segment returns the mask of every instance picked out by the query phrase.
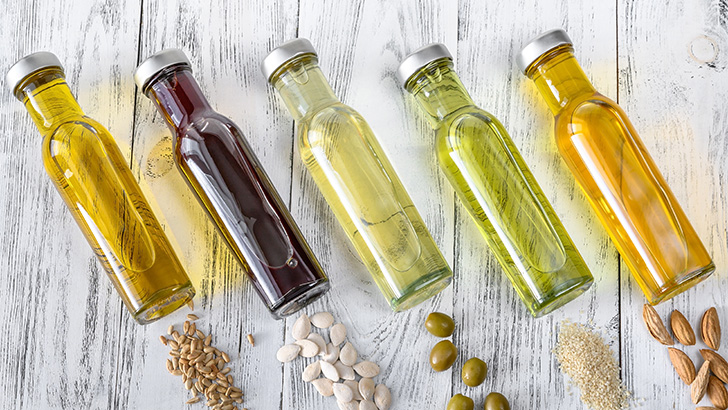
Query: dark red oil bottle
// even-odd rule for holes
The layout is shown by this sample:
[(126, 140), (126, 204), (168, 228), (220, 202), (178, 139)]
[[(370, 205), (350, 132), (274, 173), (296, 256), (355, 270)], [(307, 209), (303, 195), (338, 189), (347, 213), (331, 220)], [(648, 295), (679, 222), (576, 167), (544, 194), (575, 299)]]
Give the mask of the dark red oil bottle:
[(189, 185), (246, 271), (256, 290), (274, 316), (280, 318), (293, 313), (325, 293), (330, 286), (326, 276), (285, 206), (239, 129), (231, 120), (214, 111), (202, 93), (192, 74), (189, 60), (181, 50), (167, 49), (150, 57), (137, 68), (135, 79), (143, 93), (152, 100), (163, 115), (175, 136), (174, 143), (175, 161)]

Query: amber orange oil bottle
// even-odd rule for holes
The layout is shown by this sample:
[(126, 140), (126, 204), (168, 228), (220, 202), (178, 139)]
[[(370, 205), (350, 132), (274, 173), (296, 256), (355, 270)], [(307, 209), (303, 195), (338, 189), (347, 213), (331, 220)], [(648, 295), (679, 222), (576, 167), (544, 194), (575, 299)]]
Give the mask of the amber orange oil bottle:
[(564, 30), (556, 29), (544, 33), (529, 42), (521, 51), (517, 58), (518, 66), (535, 84), (555, 118), (555, 135), (558, 149), (650, 304), (657, 304), (686, 290), (708, 277), (715, 269), (712, 259), (655, 164), (626, 114), (615, 102), (597, 92), (576, 60), (572, 41)]
[(64, 71), (58, 58), (50, 52), (40, 52), (26, 56), (9, 69), (5, 80), (12, 92), (25, 106), (43, 137), (41, 145), (43, 162), (47, 172), (128, 309), (137, 322), (146, 324), (165, 316), (188, 303), (196, 292), (136, 181), (126, 160), (110, 134), (102, 125), (85, 115), (73, 96), (65, 80)]

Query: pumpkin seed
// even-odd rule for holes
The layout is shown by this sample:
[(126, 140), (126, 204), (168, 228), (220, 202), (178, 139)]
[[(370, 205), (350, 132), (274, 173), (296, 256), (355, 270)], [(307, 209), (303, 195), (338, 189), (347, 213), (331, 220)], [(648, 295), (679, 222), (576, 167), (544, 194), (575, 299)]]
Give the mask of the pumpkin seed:
[(334, 395), (338, 401), (346, 403), (353, 401), (353, 392), (350, 387), (342, 383), (333, 383), (333, 389)]
[(305, 382), (310, 382), (315, 379), (318, 378), (321, 373), (321, 368), (320, 363), (321, 362), (317, 361), (310, 364), (306, 367), (302, 373), (302, 380)]
[(358, 401), (363, 400), (359, 391), (358, 382), (354, 380), (345, 380), (343, 383), (351, 389), (353, 393), (353, 400)]
[(294, 322), (292, 329), (292, 335), (296, 340), (300, 340), (305, 339), (310, 334), (311, 328), (311, 323), (307, 315), (303, 314)]
[(335, 363), (338, 360), (340, 351), (339, 352), (339, 348), (331, 343), (330, 342), (327, 346), (327, 353), (323, 356), (322, 360), (331, 364)]
[(341, 361), (334, 362), (334, 366), (337, 370), (341, 379), (348, 380), (354, 380), (355, 378), (355, 373), (352, 367), (344, 365)]
[(340, 323), (335, 324), (330, 330), (330, 334), (329, 334), (331, 342), (333, 345), (338, 347), (341, 343), (343, 343), (346, 338), (346, 329), (344, 325)]
[(315, 333), (311, 333), (307, 338), (307, 340), (309, 340), (315, 343), (318, 347), (318, 353), (321, 357), (322, 356), (326, 354), (326, 347), (327, 345), (325, 341), (321, 335)]
[(363, 361), (354, 365), (353, 368), (361, 377), (370, 378), (376, 377), (379, 373), (380, 369), (378, 365), (370, 361)]
[(349, 366), (353, 366), (356, 362), (358, 357), (358, 353), (354, 347), (350, 342), (347, 342), (341, 350), (340, 352), (339, 359), (344, 365)]
[(319, 378), (310, 382), (323, 397), (328, 397), (333, 395), (333, 381), (326, 378)]
[(379, 410), (388, 410), (391, 405), (392, 398), (391, 397), (391, 393), (389, 389), (383, 384), (376, 385), (374, 396), (374, 401)]
[(325, 361), (320, 361), (321, 370), (324, 376), (329, 379), (336, 382), (340, 379), (339, 375), (338, 370), (331, 364)]
[(375, 390), (375, 384), (372, 378), (363, 378), (358, 382), (359, 390), (360, 394), (363, 400), (372, 400)]
[(330, 327), (333, 323), (334, 319), (332, 314), (328, 312), (320, 312), (315, 314), (310, 318), (311, 322), (315, 327), (323, 329)]
[(301, 349), (300, 345), (292, 344), (282, 346), (277, 352), (276, 357), (280, 362), (286, 363), (291, 361), (295, 359), (298, 355)]
[(300, 356), (309, 358), (314, 356), (319, 353), (319, 348), (317, 344), (310, 340), (306, 339), (298, 340), (295, 342), (295, 344), (301, 347), (300, 353), (299, 351)]

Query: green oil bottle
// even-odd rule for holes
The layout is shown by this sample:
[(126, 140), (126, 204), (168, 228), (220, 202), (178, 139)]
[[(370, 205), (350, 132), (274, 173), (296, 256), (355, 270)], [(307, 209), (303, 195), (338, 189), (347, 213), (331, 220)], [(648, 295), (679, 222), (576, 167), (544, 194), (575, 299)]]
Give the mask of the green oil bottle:
[(441, 167), (468, 212), (476, 223), (515, 289), (533, 316), (540, 317), (571, 301), (590, 287), (594, 280), (585, 263), (501, 123), (490, 114), (476, 107), (453, 68), (452, 56), (443, 44), (431, 44), (415, 51), (402, 61), (397, 74), (404, 88), (413, 95), (435, 130), (438, 157)]

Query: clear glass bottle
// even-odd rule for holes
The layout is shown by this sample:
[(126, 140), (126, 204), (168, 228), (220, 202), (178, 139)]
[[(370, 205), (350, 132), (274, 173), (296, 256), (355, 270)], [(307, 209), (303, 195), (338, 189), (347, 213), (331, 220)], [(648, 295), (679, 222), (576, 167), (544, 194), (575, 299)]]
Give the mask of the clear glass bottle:
[(297, 123), (300, 153), (304, 163), (393, 310), (398, 311), (410, 308), (438, 293), (451, 282), (452, 272), (434, 242), (406, 191), (369, 126), (358, 112), (339, 102), (319, 67), (316, 52), (307, 39), (296, 39), (282, 45), (271, 52), (262, 62), (262, 72), (278, 92)]
[(195, 295), (195, 290), (136, 181), (124, 157), (113, 138), (105, 128), (84, 114), (68, 87), (60, 61), (52, 53), (40, 52), (26, 56), (11, 67), (6, 76), (6, 82), (15, 96), (24, 104), (43, 137), (42, 154), (45, 168), (132, 316), (141, 324), (149, 323), (166, 315), (185, 305)]
[(297, 311), (322, 295), (330, 288), (329, 281), (280, 197), (238, 127), (229, 119), (214, 111), (203, 94), (192, 74), (190, 63), (183, 51), (176, 49), (168, 49), (153, 55), (138, 66), (135, 79), (141, 91), (153, 101), (174, 134), (174, 158), (179, 169), (246, 272), (258, 294), (274, 317), (282, 318)]
[(555, 133), (558, 149), (598, 216), (649, 302), (655, 304), (670, 298), (708, 277), (715, 269), (712, 260), (623, 110), (613, 101), (598, 93), (584, 73), (574, 56), (573, 44), (564, 30), (556, 29), (544, 33), (527, 44), (517, 57), (517, 63), (526, 76), (533, 80), (555, 118)]
[(406, 90), (412, 94), (436, 131), (437, 153), (441, 168), (456, 191), (458, 196), (482, 233), (518, 294), (532, 315), (540, 317), (571, 301), (591, 286), (593, 278), (578, 251), (501, 123), (491, 115), (475, 105), (453, 68), (452, 56), (444, 45), (436, 43), (418, 49), (403, 60), (397, 72), (400, 82)]

